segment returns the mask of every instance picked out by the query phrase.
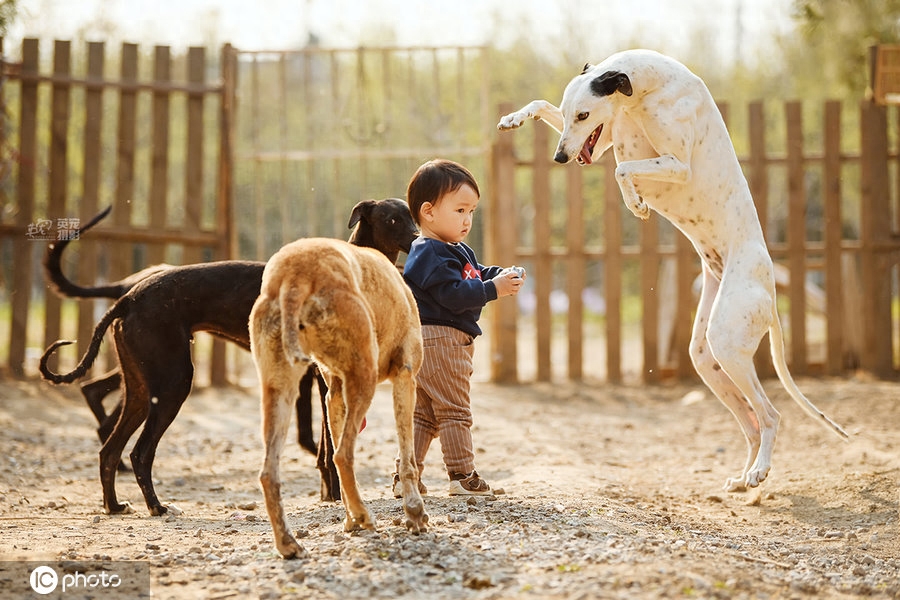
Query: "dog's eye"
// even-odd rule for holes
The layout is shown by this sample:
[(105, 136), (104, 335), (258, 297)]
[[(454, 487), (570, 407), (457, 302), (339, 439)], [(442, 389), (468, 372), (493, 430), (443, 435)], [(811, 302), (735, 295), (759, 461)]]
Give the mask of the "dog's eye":
[(586, 120), (589, 116), (590, 112), (581, 112), (577, 114), (576, 118), (578, 121), (582, 121)]

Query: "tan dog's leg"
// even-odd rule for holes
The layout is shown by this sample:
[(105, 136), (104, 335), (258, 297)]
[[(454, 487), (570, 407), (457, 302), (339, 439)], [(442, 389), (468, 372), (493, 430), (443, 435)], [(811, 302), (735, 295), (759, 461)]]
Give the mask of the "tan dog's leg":
[(419, 474), (415, 463), (413, 421), (413, 414), (415, 406), (415, 379), (410, 368), (405, 365), (393, 379), (393, 396), (395, 419), (398, 434), (399, 456), (399, 473), (402, 484), (403, 507), (407, 518), (406, 527), (415, 534), (427, 531), (428, 516), (425, 512), (424, 505), (418, 489)]
[[(262, 430), (265, 447), (265, 455), (260, 477), (267, 510), (274, 534), (276, 547), (285, 558), (299, 558), (307, 556), (307, 551), (301, 547), (292, 535), (286, 522), (281, 496), (280, 467), (280, 460), (290, 423), (295, 401), (295, 395), (300, 376), (294, 373), (281, 356), (268, 352), (258, 358), (258, 366), (262, 398)], [(270, 344), (264, 350), (275, 346)], [(297, 371), (306, 370), (305, 366)]]
[(375, 524), (363, 502), (355, 476), (354, 465), (355, 444), (358, 432), (375, 392), (376, 383), (373, 370), (362, 365), (344, 381), (336, 376), (332, 378), (332, 386), (329, 390), (328, 401), (328, 416), (335, 450), (333, 459), (339, 475), (342, 498), (346, 512), (344, 530), (349, 532), (359, 529), (375, 529)]

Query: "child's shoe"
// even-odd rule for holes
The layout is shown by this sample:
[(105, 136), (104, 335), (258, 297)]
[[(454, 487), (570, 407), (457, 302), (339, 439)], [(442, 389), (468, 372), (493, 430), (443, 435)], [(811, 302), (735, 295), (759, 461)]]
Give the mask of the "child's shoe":
[[(402, 498), (402, 485), (400, 479), (399, 473), (394, 473), (393, 476), (392, 491), (395, 498)], [(419, 478), (418, 485), (418, 489), (421, 496), (427, 495), (427, 488), (422, 482)]]
[(449, 495), (453, 496), (460, 495), (491, 495), (492, 491), (488, 483), (481, 478), (475, 470), (469, 474), (457, 473), (449, 473), (451, 481), (449, 491)]

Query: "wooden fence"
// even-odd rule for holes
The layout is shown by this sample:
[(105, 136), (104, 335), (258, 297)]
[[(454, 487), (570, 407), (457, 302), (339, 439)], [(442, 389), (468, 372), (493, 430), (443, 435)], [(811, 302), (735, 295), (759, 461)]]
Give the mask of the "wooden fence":
[[(155, 262), (184, 263), (241, 256), (263, 258), (285, 240), (304, 235), (346, 235), (344, 213), (362, 197), (402, 196), (408, 176), (420, 161), (438, 155), (464, 159), (481, 181), (486, 219), (471, 237), (488, 263), (526, 265), (530, 275), (517, 312), (506, 299), (491, 306), (485, 315), (491, 378), (498, 381), (596, 378), (618, 383), (636, 372), (642, 381), (694, 377), (687, 352), (699, 264), (688, 242), (660, 218), (641, 223), (623, 208), (609, 157), (590, 169), (551, 162), (555, 136), (542, 124), (484, 139), (495, 120), (487, 117), (489, 69), (484, 49), (390, 49), (251, 54), (224, 47), (218, 57), (194, 47), (182, 58), (159, 46), (147, 57), (131, 43), (107, 61), (104, 43), (88, 44), (86, 58), (74, 57), (69, 42), (54, 42), (50, 60), (42, 59), (38, 40), (23, 41), (20, 61), (2, 63), (0, 166), (0, 358), (16, 377), (34, 366), (33, 352), (64, 336), (87, 341), (101, 309), (95, 302), (63, 302), (44, 291), (39, 262), (48, 238), (61, 235), (112, 203), (112, 218), (72, 248), (69, 270), (77, 281), (113, 280)], [(779, 288), (792, 369), (797, 374), (841, 374), (859, 366), (885, 378), (896, 375), (899, 334), (892, 315), (898, 256), (898, 111), (865, 103), (849, 109), (831, 101), (821, 108), (821, 127), (804, 128), (802, 104), (788, 102), (779, 126), (761, 103), (751, 104), (740, 120), (748, 132), (742, 160), (778, 270)], [(225, 355), (221, 344), (213, 344), (209, 381), (225, 382)], [(464, 125), (447, 115), (477, 115), (479, 133), (455, 138)], [(401, 108), (395, 89), (414, 89), (412, 109)], [(283, 82), (267, 98), (263, 81), (269, 75)], [(352, 103), (361, 85), (368, 89), (365, 110)], [(279, 231), (267, 231), (262, 209), (279, 221)], [(414, 123), (403, 114), (437, 115), (434, 122)], [(456, 55), (457, 69), (442, 68), (445, 54)], [(338, 121), (325, 123), (332, 108), (341, 107)], [(771, 366), (760, 357), (762, 373), (771, 375)], [(766, 134), (783, 129), (783, 141)], [(438, 82), (456, 92), (436, 92)]]
[[(61, 337), (63, 322), (60, 300), (53, 294), (35, 294), (43, 305), (32, 307), (32, 295), (43, 288), (39, 265), (47, 240), (60, 239), (110, 203), (114, 205), (111, 219), (73, 247), (71, 255), (78, 256), (78, 281), (116, 280), (147, 264), (167, 261), (187, 263), (231, 256), (233, 243), (231, 122), (234, 103), (234, 51), (228, 46), (222, 49), (216, 81), (209, 81), (210, 63), (204, 48), (191, 48), (182, 60), (174, 61), (168, 47), (154, 47), (151, 79), (140, 78), (138, 46), (122, 44), (117, 77), (109, 77), (105, 44), (88, 42), (86, 60), (74, 61), (68, 40), (53, 43), (52, 72), (43, 73), (38, 39), (23, 40), (20, 62), (3, 62), (0, 92), (4, 115), (0, 223), (4, 286), (8, 292), (9, 322), (6, 363), (12, 375), (23, 375), (27, 341), (42, 324), (44, 346)], [(97, 319), (97, 302), (80, 301), (77, 311), (77, 332), (66, 331), (79, 339), (78, 353), (83, 352)], [(219, 343), (213, 353), (212, 380), (224, 381), (224, 360)], [(175, 65), (186, 72), (182, 81), (172, 77)], [(98, 261), (108, 266), (99, 273)], [(76, 105), (84, 114), (72, 114)], [(8, 120), (17, 113), (17, 123)]]
[[(520, 311), (500, 310), (492, 314), (491, 343), (492, 379), (511, 382), (521, 378), (520, 369), (532, 360), (522, 360), (524, 328), (531, 339), (534, 367), (528, 375), (541, 382), (559, 376), (577, 379), (592, 377), (621, 382), (626, 364), (633, 364), (644, 382), (656, 382), (667, 376), (695, 377), (688, 353), (699, 261), (687, 240), (656, 215), (642, 225), (625, 211), (614, 176), (614, 162), (610, 155), (591, 169), (554, 163), (551, 158), (557, 139), (551, 128), (536, 122), (532, 134), (498, 134), (493, 151), (491, 198), (487, 238), (493, 263), (527, 265), (534, 299), (533, 315), (525, 319)], [(897, 189), (897, 151), (890, 148), (888, 109), (864, 102), (859, 105), (859, 152), (847, 152), (848, 141), (842, 138), (841, 103), (824, 104), (820, 150), (805, 147), (801, 103), (785, 103), (785, 153), (772, 153), (763, 103), (756, 102), (748, 109), (749, 153), (742, 161), (777, 268), (781, 309), (786, 311), (787, 356), (794, 374), (840, 374), (859, 367), (883, 377), (893, 377), (897, 364), (897, 331), (891, 311), (896, 283), (895, 266), (900, 256), (898, 213), (891, 200)], [(602, 268), (599, 286), (604, 301), (596, 334), (586, 334), (591, 324), (584, 298), (592, 262)], [(820, 347), (813, 359), (807, 337), (812, 312), (818, 312), (822, 327)], [(639, 305), (638, 344), (627, 345), (625, 338), (630, 304)], [(763, 375), (773, 375), (766, 338), (756, 359)], [(564, 323), (554, 318), (553, 297), (561, 291), (564, 299)], [(622, 280), (631, 276), (635, 281), (631, 292)], [(503, 105), (499, 114), (509, 113), (514, 107)], [(727, 120), (728, 106), (719, 106)]]

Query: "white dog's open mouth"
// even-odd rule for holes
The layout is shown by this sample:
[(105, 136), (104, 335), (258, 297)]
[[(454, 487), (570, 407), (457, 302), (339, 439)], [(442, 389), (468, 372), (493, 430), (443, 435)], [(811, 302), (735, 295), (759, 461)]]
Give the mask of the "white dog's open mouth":
[(577, 158), (577, 163), (584, 165), (588, 165), (592, 163), (592, 152), (599, 138), (603, 128), (603, 124), (601, 124), (591, 133), (585, 142)]

